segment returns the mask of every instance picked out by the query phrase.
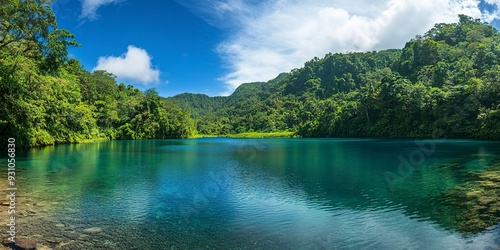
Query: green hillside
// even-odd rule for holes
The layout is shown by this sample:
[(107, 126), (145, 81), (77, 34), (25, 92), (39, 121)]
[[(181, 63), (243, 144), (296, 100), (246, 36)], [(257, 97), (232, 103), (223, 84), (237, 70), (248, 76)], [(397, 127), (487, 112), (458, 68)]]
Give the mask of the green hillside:
[(418, 36), (407, 43), (402, 50), (389, 50), (362, 53), (328, 54), (323, 58), (314, 58), (299, 69), (295, 69), (268, 82), (242, 84), (233, 94), (227, 97), (215, 97), (182, 95), (171, 98), (191, 113), (200, 134), (232, 134), (246, 132), (264, 132), (293, 131), (304, 137), (374, 137), (425, 138), (434, 137), (500, 139), (500, 33), (491, 26), (461, 14), (459, 23), (439, 24), (422, 36)]

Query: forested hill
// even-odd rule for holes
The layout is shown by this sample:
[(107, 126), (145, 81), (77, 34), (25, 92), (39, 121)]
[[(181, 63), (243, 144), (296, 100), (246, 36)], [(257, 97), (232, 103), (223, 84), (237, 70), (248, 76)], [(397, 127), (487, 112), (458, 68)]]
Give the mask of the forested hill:
[(266, 83), (250, 83), (241, 85), (230, 97), (210, 97), (203, 95), (182, 94), (171, 98), (184, 109), (189, 111), (195, 120), (198, 132), (204, 134), (223, 134), (256, 131), (268, 132), (279, 131), (296, 131), (300, 136), (315, 137), (398, 137), (402, 138), (433, 137), (500, 139), (500, 34), (495, 28), (461, 14), (459, 23), (439, 24), (422, 36), (418, 36), (407, 43), (402, 50), (390, 50), (362, 53), (330, 54), (321, 59), (317, 58), (305, 63), (304, 67), (292, 71)]
[[(192, 136), (195, 131), (194, 124), (188, 114), (171, 101), (163, 102), (154, 89), (143, 92), (129, 85), (117, 84), (114, 76), (104, 71), (87, 72), (77, 60), (68, 57), (68, 47), (79, 46), (74, 37), (69, 31), (58, 28), (54, 14), (50, 6), (50, 0), (6, 0), (0, 2), (0, 141), (6, 142), (8, 138), (15, 138), (17, 147), (26, 147), (100, 139), (141, 139), (164, 138), (184, 138)], [(1, 143), (0, 147), (5, 147), (8, 143)]]
[(403, 49), (361, 53), (331, 54), (306, 62), (304, 67), (284, 73), (269, 81), (243, 84), (229, 97), (210, 97), (198, 94), (184, 94), (164, 99), (153, 89), (142, 92), (132, 86), (117, 82), (112, 74), (104, 71), (87, 72), (77, 59), (68, 57), (68, 47), (80, 46), (69, 31), (58, 28), (55, 16), (50, 7), (50, 0), (6, 0), (0, 2), (0, 141), (14, 137), (19, 148), (100, 139), (143, 139), (188, 138), (196, 134), (218, 135), (256, 131), (267, 132), (290, 131), (309, 137), (442, 137), (500, 139), (500, 33), (493, 27), (466, 16), (460, 16), (460, 23), (438, 24), (427, 33), (408, 42)]

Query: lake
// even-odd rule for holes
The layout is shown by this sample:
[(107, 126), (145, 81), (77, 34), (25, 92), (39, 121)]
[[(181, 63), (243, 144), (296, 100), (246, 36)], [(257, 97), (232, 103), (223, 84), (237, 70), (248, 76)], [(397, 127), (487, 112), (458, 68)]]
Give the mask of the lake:
[(367, 139), (250, 139), (205, 138), (189, 140), (114, 141), (52, 146), (21, 151), (17, 154), (18, 219), (17, 234), (30, 236), (48, 247), (60, 246), (64, 249), (497, 249), (500, 245), (500, 232), (496, 224), (479, 233), (464, 233), (458, 220), (464, 209), (449, 204), (446, 195), (450, 190), (471, 180), (470, 173), (483, 171), (489, 167), (500, 163), (500, 142), (464, 140), (428, 140), (424, 141)]

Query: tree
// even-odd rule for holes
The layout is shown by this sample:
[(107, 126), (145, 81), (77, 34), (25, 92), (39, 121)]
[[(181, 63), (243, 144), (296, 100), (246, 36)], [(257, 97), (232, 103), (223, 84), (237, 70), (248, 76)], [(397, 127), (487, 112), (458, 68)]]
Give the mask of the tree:
[(52, 73), (56, 73), (58, 68), (68, 60), (67, 55), (67, 50), (68, 46), (79, 46), (74, 37), (69, 31), (58, 29), (55, 16), (50, 6), (51, 0), (4, 0), (0, 5), (0, 49), (12, 54), (16, 54), (41, 61), (40, 66), (43, 70)]

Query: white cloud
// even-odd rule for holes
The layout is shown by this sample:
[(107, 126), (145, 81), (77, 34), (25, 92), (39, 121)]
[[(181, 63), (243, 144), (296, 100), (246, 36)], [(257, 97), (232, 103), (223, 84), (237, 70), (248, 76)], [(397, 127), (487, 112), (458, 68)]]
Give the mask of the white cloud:
[(484, 2), (494, 7), (496, 9), (486, 11), (486, 13), (483, 13), (483, 19), (488, 22), (490, 22), (494, 20), (495, 19), (500, 19), (500, 0), (484, 0)]
[(123, 0), (81, 0), (82, 4), (82, 12), (80, 18), (83, 19), (95, 20), (98, 16), (97, 14), (97, 10), (99, 7), (107, 5), (113, 3), (117, 3)]
[(152, 58), (147, 52), (146, 50), (130, 45), (126, 53), (117, 57), (112, 56), (102, 57), (98, 58), (97, 66), (92, 70), (105, 70), (114, 74), (119, 78), (129, 80), (146, 85), (159, 83), (160, 79), (160, 70), (154, 69), (151, 63)]
[[(366, 0), (352, 0), (348, 1), (336, 0), (270, 0), (256, 4), (254, 0), (207, 0), (208, 4), (196, 5), (194, 0), (177, 0), (182, 4), (194, 11), (212, 24), (227, 29), (227, 23), (233, 24), (231, 28), (232, 35), (217, 47), (217, 51), (222, 56), (231, 72), (221, 78), (226, 84), (228, 92), (232, 92), (236, 87), (245, 82), (266, 81), (275, 77), (281, 72), (287, 72), (294, 68), (299, 68), (307, 61), (316, 56), (321, 57), (330, 52), (365, 51), (392, 48), (402, 48), (407, 41), (419, 34), (423, 34), (436, 23), (445, 22), (454, 22), (458, 20), (458, 14), (463, 14), (489, 21), (499, 17), (498, 12), (481, 13), (478, 6), (480, 0), (382, 0), (378, 1)], [(484, 0), (491, 4), (497, 4), (500, 0)]]

